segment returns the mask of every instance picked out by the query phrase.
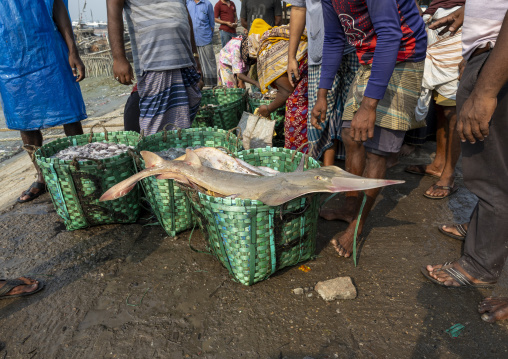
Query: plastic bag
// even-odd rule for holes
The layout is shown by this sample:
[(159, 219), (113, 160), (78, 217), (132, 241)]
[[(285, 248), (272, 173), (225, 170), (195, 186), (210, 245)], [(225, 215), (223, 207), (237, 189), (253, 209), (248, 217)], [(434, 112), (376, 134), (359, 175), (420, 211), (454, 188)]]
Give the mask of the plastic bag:
[(247, 112), (244, 112), (238, 125), (241, 129), (243, 147), (246, 149), (257, 148), (264, 148), (267, 146), (272, 146), (272, 143), (274, 131), (275, 121), (259, 116), (251, 114)]
[(23, 130), (36, 130), (79, 121), (86, 118), (85, 105), (82, 97), (80, 88), (73, 75), (68, 60), (68, 48), (53, 20), (53, 6), (54, 0), (0, 0), (0, 95), (7, 125), (10, 129)]

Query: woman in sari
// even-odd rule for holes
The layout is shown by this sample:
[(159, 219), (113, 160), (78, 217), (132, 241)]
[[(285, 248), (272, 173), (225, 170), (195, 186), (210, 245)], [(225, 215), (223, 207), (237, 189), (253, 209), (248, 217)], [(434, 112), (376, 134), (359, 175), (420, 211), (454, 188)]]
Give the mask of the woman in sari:
[(247, 75), (250, 69), (250, 67), (256, 63), (255, 57), (250, 57), (249, 44), (248, 39), (245, 35), (241, 35), (230, 40), (221, 50), (219, 56), (219, 66), (218, 73), (219, 85), (229, 88), (234, 88), (243, 87), (240, 82), (247, 82), (259, 88), (259, 84), (258, 81), (252, 79)]
[[(285, 148), (296, 150), (308, 142), (307, 135), (308, 89), (307, 35), (304, 31), (297, 52), (297, 59), (299, 63), (299, 71), (301, 75), (298, 81), (294, 80), (295, 87), (291, 85), (287, 74), (289, 39), (289, 26), (282, 26), (271, 28), (261, 19), (256, 19), (251, 26), (251, 32), (259, 32), (259, 29), (268, 28), (262, 35), (257, 56), (257, 70), (261, 92), (266, 94), (269, 86), (277, 89), (277, 95), (273, 102), (268, 105), (259, 106), (258, 114), (262, 116), (267, 117), (279, 107), (286, 106), (285, 125)], [(304, 153), (308, 153), (308, 145), (300, 149)]]

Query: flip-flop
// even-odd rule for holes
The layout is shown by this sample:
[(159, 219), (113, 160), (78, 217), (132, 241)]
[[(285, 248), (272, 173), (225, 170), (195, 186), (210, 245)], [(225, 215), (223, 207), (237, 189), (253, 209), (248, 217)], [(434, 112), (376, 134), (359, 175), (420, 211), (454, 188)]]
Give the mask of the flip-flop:
[(446, 190), (450, 192), (446, 195), (442, 196), (435, 196), (429, 195), (425, 193), (423, 194), (426, 198), (433, 199), (443, 199), (450, 196), (458, 190), (460, 188), (457, 186), (440, 186), (435, 184), (431, 186), (434, 188), (432, 189), (435, 189)]
[[(23, 192), (22, 194), (17, 200), (18, 203), (25, 203), (33, 200), (37, 198), (41, 195), (47, 192), (47, 188), (45, 183), (35, 182), (33, 182), (29, 189)], [(34, 193), (30, 191), (32, 188), (39, 189), (38, 193)], [(20, 200), (22, 199), (20, 198), (26, 196), (30, 197), (29, 198), (24, 200)]]
[(463, 224), (453, 224), (453, 226), (448, 226), (447, 224), (447, 227), (454, 227), (460, 234), (461, 235), (457, 235), (450, 232), (444, 230), (442, 225), (439, 226), (438, 229), (441, 233), (449, 237), (459, 240), (464, 241), (467, 234), (467, 229), (465, 229)]
[[(19, 279), (13, 279), (15, 280), (7, 279), (0, 279), (0, 281), (5, 281), (5, 283), (0, 289), (0, 299), (7, 299), (19, 297), (26, 296), (34, 294), (38, 292), (44, 288), (44, 284), (42, 281), (38, 281), (38, 286), (36, 290), (30, 292), (26, 292), (14, 295), (7, 295), (8, 292), (17, 287), (23, 285), (30, 285)], [(23, 277), (29, 279), (33, 278)]]
[(423, 176), (427, 176), (436, 178), (440, 178), (440, 176), (432, 174), (426, 172), (427, 165), (410, 165), (405, 168), (405, 172), (412, 173), (410, 174), (415, 174)]
[(421, 266), (421, 272), (427, 279), (436, 284), (448, 288), (464, 288), (468, 287), (473, 288), (488, 288), (492, 287), (497, 283), (482, 283), (480, 284), (472, 282), (461, 272), (453, 267), (453, 262), (445, 262), (441, 268), (434, 270), (437, 271), (441, 271), (445, 273), (450, 276), (453, 280), (457, 282), (461, 286), (449, 286), (444, 284), (444, 282), (441, 282), (431, 276), (425, 266)]

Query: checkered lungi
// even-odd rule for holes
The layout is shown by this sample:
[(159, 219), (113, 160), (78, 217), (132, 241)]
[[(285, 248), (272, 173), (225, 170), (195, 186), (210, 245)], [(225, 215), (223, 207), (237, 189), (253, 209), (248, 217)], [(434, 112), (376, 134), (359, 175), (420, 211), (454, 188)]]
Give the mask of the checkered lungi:
[(358, 57), (355, 52), (343, 56), (341, 66), (335, 77), (331, 90), (328, 91), (327, 102), (327, 113), (325, 122), (321, 124), (322, 130), (318, 130), (311, 125), (311, 116), (312, 110), (317, 100), (317, 95), (320, 79), (321, 69), (321, 65), (313, 65), (309, 66), (308, 95), (309, 104), (308, 123), (308, 140), (312, 145), (310, 151), (310, 155), (318, 160), (328, 148), (332, 147), (335, 139), (339, 140), (337, 151), (337, 157), (341, 159), (345, 159), (345, 148), (341, 141), (341, 129), (342, 117), (344, 106), (349, 90), (351, 84), (359, 67)]

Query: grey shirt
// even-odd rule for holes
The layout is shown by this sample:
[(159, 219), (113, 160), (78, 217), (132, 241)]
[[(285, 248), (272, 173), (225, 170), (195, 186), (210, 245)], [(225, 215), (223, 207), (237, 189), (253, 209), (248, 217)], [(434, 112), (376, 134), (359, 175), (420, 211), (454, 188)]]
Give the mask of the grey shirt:
[(190, 28), (185, 0), (126, 0), (124, 6), (125, 15), (130, 35), (136, 75), (140, 76), (146, 71), (161, 71), (185, 68), (195, 65), (193, 55), (190, 37)]
[[(308, 37), (308, 59), (309, 65), (320, 65), (322, 61), (322, 57), (324, 38), (324, 24), (321, 0), (293, 0), (289, 2), (294, 6), (301, 7), (306, 7), (306, 25)], [(346, 44), (343, 55), (351, 53), (356, 51), (354, 47)]]
[(248, 24), (248, 31), (250, 27), (253, 20), (257, 18), (261, 18), (271, 26), (275, 26), (275, 16), (282, 16), (282, 6), (280, 0), (242, 0), (242, 5), (241, 10), (240, 17), (246, 19)]

